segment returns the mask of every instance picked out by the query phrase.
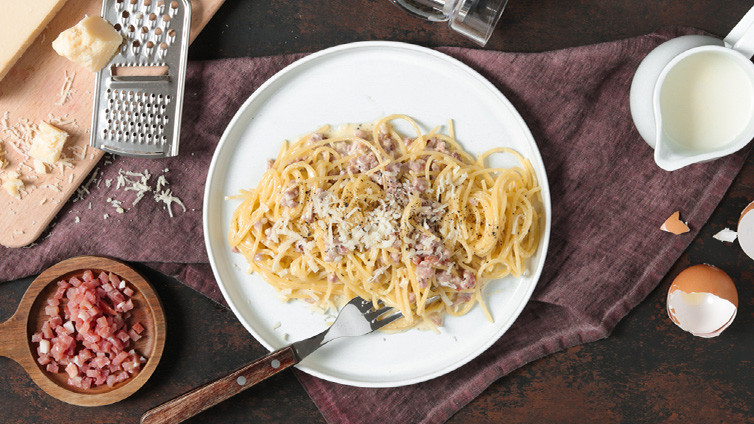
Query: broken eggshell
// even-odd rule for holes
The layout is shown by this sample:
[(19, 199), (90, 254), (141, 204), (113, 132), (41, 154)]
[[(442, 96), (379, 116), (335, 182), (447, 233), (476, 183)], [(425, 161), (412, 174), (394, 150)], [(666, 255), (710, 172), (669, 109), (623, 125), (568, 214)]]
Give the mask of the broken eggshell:
[(680, 273), (672, 283), (668, 293), (667, 302), (667, 312), (672, 321), (682, 329), (696, 336), (709, 338), (718, 336), (731, 324), (736, 315), (738, 306), (738, 293), (732, 280), (723, 270), (711, 265), (702, 264), (689, 267)]
[(662, 230), (673, 234), (678, 235), (689, 232), (688, 224), (680, 220), (680, 215), (679, 211), (676, 211), (664, 222), (660, 228)]
[(750, 213), (754, 208), (754, 202), (752, 202), (743, 210), (739, 219), (737, 230), (738, 240), (741, 247), (745, 254), (754, 260), (754, 213)]

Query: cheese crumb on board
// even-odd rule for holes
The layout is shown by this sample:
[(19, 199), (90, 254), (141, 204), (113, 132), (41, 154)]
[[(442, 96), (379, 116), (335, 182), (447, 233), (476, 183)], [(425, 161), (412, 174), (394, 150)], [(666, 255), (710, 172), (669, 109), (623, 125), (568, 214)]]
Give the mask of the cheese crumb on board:
[(32, 141), (29, 153), (31, 157), (47, 164), (55, 164), (60, 158), (64, 144), (68, 137), (68, 133), (55, 127), (44, 121), (38, 125), (38, 130)]
[(3, 181), (2, 187), (12, 196), (20, 200), (21, 198), (21, 194), (24, 189), (24, 184), (20, 177), (18, 173), (14, 171), (10, 171), (5, 174)]
[(72, 87), (75, 76), (75, 71), (73, 74), (69, 75), (67, 71), (64, 71), (64, 81), (60, 91), (58, 99), (55, 104), (61, 106), (71, 100), (73, 96), (73, 92)]
[(92, 72), (96, 72), (105, 67), (118, 50), (123, 42), (123, 38), (108, 21), (98, 16), (87, 16), (74, 26), (62, 32), (52, 43), (53, 49), (60, 55), (83, 66)]
[(47, 168), (46, 164), (42, 161), (38, 159), (34, 159), (33, 163), (33, 167), (34, 171), (38, 174), (46, 174), (47, 172)]
[(3, 126), (2, 130), (2, 134), (5, 140), (6, 144), (11, 146), (26, 159), (30, 158), (28, 154), (34, 134), (37, 132), (37, 126), (32, 124), (30, 120), (23, 118), (18, 118), (16, 125), (9, 125), (9, 119), (8, 112), (6, 112), (2, 121)]
[(0, 15), (0, 60), (0, 81), (4, 77), (24, 52), (40, 34), (64, 4), (66, 0), (35, 0), (31, 1), (3, 1), (3, 9)]

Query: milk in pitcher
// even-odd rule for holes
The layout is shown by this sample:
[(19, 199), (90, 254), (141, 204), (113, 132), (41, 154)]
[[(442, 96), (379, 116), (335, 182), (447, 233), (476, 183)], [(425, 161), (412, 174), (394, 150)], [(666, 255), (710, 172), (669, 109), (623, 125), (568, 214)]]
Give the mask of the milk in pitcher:
[(668, 73), (661, 89), (660, 104), (664, 130), (667, 137), (683, 148), (701, 151), (711, 151), (731, 143), (748, 125), (754, 112), (754, 88), (748, 74), (728, 55), (714, 51), (706, 51), (691, 55), (677, 63)]

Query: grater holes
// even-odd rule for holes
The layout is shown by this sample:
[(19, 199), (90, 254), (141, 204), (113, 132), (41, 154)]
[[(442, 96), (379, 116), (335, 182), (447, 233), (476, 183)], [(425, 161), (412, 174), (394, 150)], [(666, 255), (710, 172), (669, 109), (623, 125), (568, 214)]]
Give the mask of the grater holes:
[(135, 28), (134, 25), (128, 25), (127, 30), (128, 28), (128, 32), (132, 33), (135, 32)]
[(143, 3), (144, 6), (147, 7), (151, 6), (152, 1), (150, 0), (144, 0)]
[(170, 7), (173, 9), (177, 9), (179, 5), (178, 2), (178, 1), (173, 0), (175, 1), (171, 1)]
[(121, 15), (123, 19), (127, 19), (130, 15), (130, 13), (126, 10), (124, 10)]
[(151, 13), (149, 16), (149, 20), (151, 21), (155, 21), (157, 19), (157, 15), (155, 13)]
[(115, 30), (120, 32), (122, 29), (122, 27), (120, 23), (116, 23), (114, 26), (114, 28)]
[(168, 14), (164, 14), (163, 16), (162, 14), (162, 21), (166, 23), (170, 21), (171, 18), (170, 17)]

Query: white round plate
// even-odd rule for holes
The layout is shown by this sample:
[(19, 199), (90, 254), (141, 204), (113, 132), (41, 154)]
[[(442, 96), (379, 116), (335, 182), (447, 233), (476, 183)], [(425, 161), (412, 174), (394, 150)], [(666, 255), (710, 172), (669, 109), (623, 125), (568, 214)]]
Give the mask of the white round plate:
[[(311, 310), (304, 302), (281, 302), (275, 290), (258, 276), (245, 273), (248, 267), (242, 255), (231, 252), (226, 239), (232, 214), (240, 201), (224, 199), (242, 190), (255, 187), (265, 169), (267, 159), (276, 157), (283, 141), (295, 139), (324, 125), (370, 122), (394, 113), (406, 114), (416, 120), (425, 132), (453, 120), (457, 137), (466, 149), (475, 155), (499, 145), (514, 148), (532, 162), (542, 189), (543, 233), (537, 253), (530, 261), (527, 276), (492, 281), (485, 289), (485, 297), (495, 322), (488, 322), (479, 306), (463, 317), (447, 317), (440, 333), (415, 330), (397, 334), (374, 333), (360, 337), (333, 341), (303, 360), (297, 367), (310, 374), (338, 383), (364, 387), (394, 387), (422, 382), (449, 372), (470, 361), (489, 347), (510, 327), (527, 302), (541, 273), (550, 234), (550, 193), (543, 162), (529, 129), (509, 101), (489, 82), (466, 65), (442, 53), (409, 44), (379, 41), (348, 44), (320, 51), (291, 64), (266, 82), (244, 103), (222, 136), (209, 169), (204, 201), (204, 235), (211, 265), (224, 297), (240, 321), (261, 344), (272, 350), (325, 330), (332, 318)], [(512, 166), (517, 164), (509, 155), (493, 157), (492, 165)]]

